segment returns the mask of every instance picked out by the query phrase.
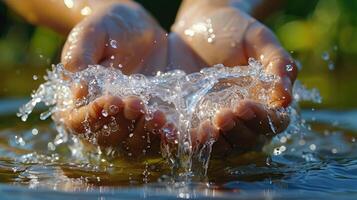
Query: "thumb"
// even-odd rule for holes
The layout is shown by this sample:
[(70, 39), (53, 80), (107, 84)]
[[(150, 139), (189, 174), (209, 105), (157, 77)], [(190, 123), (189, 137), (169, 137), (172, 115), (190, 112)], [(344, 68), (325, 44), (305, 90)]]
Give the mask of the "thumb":
[(105, 46), (105, 29), (97, 25), (91, 25), (85, 22), (80, 24), (73, 29), (69, 35), (62, 51), (61, 61), (66, 69), (72, 72), (77, 72), (87, 68), (88, 65), (94, 64), (98, 64), (102, 57)]

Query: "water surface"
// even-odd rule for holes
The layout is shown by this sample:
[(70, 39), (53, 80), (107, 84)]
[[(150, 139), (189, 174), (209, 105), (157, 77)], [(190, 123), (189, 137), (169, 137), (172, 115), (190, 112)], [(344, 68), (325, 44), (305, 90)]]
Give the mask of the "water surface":
[(277, 137), (265, 149), (264, 153), (252, 152), (248, 154), (237, 156), (232, 156), (223, 160), (217, 159), (211, 160), (207, 179), (198, 182), (184, 183), (167, 183), (162, 175), (171, 173), (163, 161), (159, 159), (129, 163), (122, 160), (111, 160), (99, 159), (94, 155), (83, 155), (83, 160), (73, 159), (70, 145), (64, 144), (54, 149), (49, 145), (49, 141), (56, 141), (56, 132), (50, 120), (42, 121), (36, 115), (30, 118), (26, 124), (15, 116), (18, 107), (26, 101), (12, 99), (0, 101), (1, 114), (0, 137), (0, 194), (3, 199), (15, 198), (22, 199), (52, 198), (58, 199), (75, 195), (79, 198), (92, 199), (113, 199), (119, 196), (126, 199), (134, 199), (140, 197), (159, 199), (192, 197), (205, 199), (209, 198), (244, 199), (277, 199), (284, 198), (299, 199), (303, 198), (312, 199), (320, 198), (355, 199), (357, 195), (357, 146), (356, 142), (357, 132), (357, 111), (326, 111), (306, 110), (302, 112), (302, 116), (308, 123), (310, 127), (300, 133), (291, 135), (283, 134)]

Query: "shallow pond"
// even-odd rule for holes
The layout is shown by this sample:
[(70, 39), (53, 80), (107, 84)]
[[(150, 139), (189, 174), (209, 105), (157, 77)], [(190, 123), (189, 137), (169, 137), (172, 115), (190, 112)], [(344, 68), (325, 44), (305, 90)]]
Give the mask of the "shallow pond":
[(75, 196), (80, 199), (110, 199), (120, 197), (127, 199), (135, 199), (139, 197), (158, 199), (195, 197), (205, 199), (209, 198), (242, 199), (279, 199), (283, 198), (298, 199), (304, 198), (311, 199), (321, 198), (352, 199), (357, 197), (357, 130), (357, 111), (348, 111), (344, 112), (305, 110), (301, 114), (311, 127), (300, 133), (292, 135), (282, 135), (274, 139), (271, 144), (265, 148), (265, 153), (251, 153), (239, 156), (234, 156), (221, 160), (211, 160), (207, 179), (188, 183), (178, 182), (174, 183), (165, 181), (163, 174), (170, 174), (163, 160), (155, 159), (136, 163), (117, 160), (98, 159), (95, 155), (87, 156), (82, 160), (75, 159), (70, 156), (73, 151), (70, 145), (64, 144), (53, 149), (49, 141), (55, 141), (56, 132), (50, 120), (45, 121), (37, 120), (36, 116), (30, 117), (27, 123), (21, 122), (15, 114), (19, 106), (26, 101), (13, 99), (0, 101), (0, 193), (1, 199), (29, 199), (48, 198), (57, 199)]

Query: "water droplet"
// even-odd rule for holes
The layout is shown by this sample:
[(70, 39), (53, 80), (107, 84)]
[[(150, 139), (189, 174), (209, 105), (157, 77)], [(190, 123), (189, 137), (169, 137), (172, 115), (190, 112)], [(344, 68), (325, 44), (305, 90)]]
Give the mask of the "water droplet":
[(70, 9), (74, 7), (74, 0), (64, 0), (64, 3), (66, 7), (70, 8)]
[(309, 146), (310, 150), (315, 151), (316, 149), (316, 145), (314, 144), (312, 144)]
[(91, 14), (92, 13), (92, 9), (88, 6), (86, 6), (82, 8), (80, 12), (81, 12), (82, 15), (86, 16)]
[(107, 117), (109, 115), (107, 111), (104, 109), (103, 108), (102, 112), (101, 112), (103, 117)]
[(335, 148), (334, 148), (330, 151), (334, 154), (338, 153), (338, 150)]
[(22, 121), (25, 122), (27, 121), (28, 117), (28, 115), (22, 115), (21, 118)]
[(25, 146), (26, 143), (25, 142), (23, 138), (18, 136), (15, 136), (15, 140), (16, 144), (20, 145), (21, 146)]
[(324, 61), (328, 61), (330, 58), (330, 54), (327, 52), (323, 52), (321, 57)]
[(293, 66), (291, 64), (287, 64), (289, 65), (286, 65), (286, 71), (291, 72), (293, 70)]
[(282, 146), (275, 148), (273, 152), (274, 155), (279, 155), (283, 153), (285, 150), (286, 152), (286, 148), (283, 144)]
[(286, 143), (287, 141), (287, 137), (283, 136), (280, 138), (280, 142), (282, 143)]
[(270, 166), (272, 161), (270, 157), (267, 157), (266, 160), (266, 165), (269, 166)]
[(110, 42), (110, 46), (115, 49), (118, 48), (118, 45), (116, 40), (111, 39)]
[(118, 113), (119, 109), (119, 107), (115, 105), (110, 105), (109, 107), (109, 111), (114, 114)]
[(40, 118), (41, 120), (45, 120), (51, 116), (52, 115), (52, 111), (50, 110), (47, 111), (40, 114)]
[(31, 131), (33, 135), (38, 135), (38, 129), (34, 128), (35, 129), (31, 129), (33, 130)]
[(49, 142), (48, 145), (48, 149), (51, 151), (55, 151), (56, 150), (56, 146), (51, 142)]
[(332, 71), (333, 70), (335, 69), (335, 65), (331, 60), (328, 64), (328, 69)]

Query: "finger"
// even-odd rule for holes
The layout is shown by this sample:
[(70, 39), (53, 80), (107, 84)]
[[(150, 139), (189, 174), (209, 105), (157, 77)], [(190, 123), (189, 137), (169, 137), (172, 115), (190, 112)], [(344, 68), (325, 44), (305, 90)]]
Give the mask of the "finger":
[(62, 52), (62, 56), (61, 60), (67, 70), (74, 72), (80, 71), (84, 69), (89, 65), (94, 64), (98, 64), (103, 54), (104, 49), (105, 45), (105, 31), (98, 25), (94, 25), (90, 24), (90, 20), (86, 20), (78, 25), (71, 31), (65, 44)]
[(214, 123), (216, 127), (220, 129), (221, 131), (220, 137), (222, 137), (226, 142), (230, 144), (231, 148), (246, 148), (244, 149), (255, 147), (257, 143), (257, 137), (259, 137), (257, 133), (256, 133), (246, 126), (242, 120), (238, 118), (237, 117), (234, 112), (230, 109), (221, 109), (216, 115), (214, 119)]
[(201, 151), (205, 144), (207, 144), (209, 141), (214, 140), (213, 147), (212, 145), (213, 154), (216, 156), (224, 156), (228, 154), (232, 149), (232, 145), (226, 141), (226, 139), (220, 134), (219, 133), (218, 129), (214, 127), (215, 126), (208, 121), (210, 120), (205, 120), (207, 121), (202, 122), (198, 128), (194, 128), (190, 130), (191, 142), (192, 148), (194, 152)]
[(88, 131), (89, 128), (92, 133), (99, 129), (102, 125), (106, 123), (108, 117), (114, 116), (123, 111), (124, 104), (122, 100), (118, 97), (110, 96), (102, 96), (89, 104), (85, 106), (79, 108), (64, 112), (61, 114), (67, 127), (74, 131), (76, 133), (84, 133)]
[(281, 132), (286, 129), (289, 123), (289, 117), (286, 113), (280, 112), (274, 109), (269, 109), (262, 105), (262, 104), (247, 100), (243, 100), (236, 107), (234, 112), (237, 118), (243, 122), (245, 126), (257, 134), (268, 136), (272, 136)]
[(202, 122), (201, 122), (198, 128), (196, 139), (200, 144), (204, 144), (208, 142), (213, 139), (213, 140), (217, 140), (219, 136), (219, 132), (217, 128), (209, 121), (211, 120), (206, 120)]
[(219, 129), (222, 131), (228, 131), (232, 129), (235, 125), (235, 116), (232, 110), (230, 109), (221, 109), (221, 110), (217, 112), (213, 120), (213, 123), (217, 129)]
[(232, 149), (238, 149), (242, 150), (245, 149), (249, 149), (249, 150), (257, 146), (258, 142), (259, 135), (253, 131), (248, 127), (245, 124), (242, 120), (238, 119), (235, 120), (235, 125), (231, 130), (223, 132), (222, 131), (220, 135), (224, 138), (227, 143), (229, 143)]
[(213, 145), (212, 150), (214, 156), (220, 157), (224, 156), (229, 155), (233, 148), (233, 147), (225, 138), (222, 134), (220, 134), (217, 140)]
[(275, 88), (271, 96), (272, 97), (271, 101), (272, 105), (281, 106), (285, 107), (289, 105), (292, 99), (291, 93), (292, 87), (297, 75), (297, 68), (294, 62), (289, 53), (285, 51), (275, 36), (273, 32), (259, 22), (255, 22), (249, 26), (246, 35), (245, 40), (246, 52), (248, 57), (259, 58), (263, 65), (266, 66), (266, 71), (273, 74), (278, 76), (280, 79)]
[(93, 133), (97, 141), (97, 144), (102, 147), (117, 147), (123, 143), (128, 138), (129, 132), (129, 128), (132, 122), (131, 120), (128, 120), (124, 118), (122, 112), (120, 112), (114, 116), (109, 116), (101, 119), (101, 123), (102, 125), (100, 129), (94, 133)]
[(166, 118), (165, 114), (161, 111), (157, 110), (152, 114), (152, 118), (147, 122), (146, 126), (148, 130), (156, 132), (162, 128), (166, 123)]
[(159, 132), (160, 134), (161, 140), (164, 145), (177, 145), (175, 144), (178, 139), (178, 132), (177, 128), (174, 123), (168, 122), (170, 123), (167, 123), (161, 128)]
[(71, 87), (72, 96), (74, 103), (73, 107), (76, 108), (86, 105), (89, 103), (87, 98), (88, 94), (88, 86), (87, 82), (83, 80), (84, 81), (77, 82), (79, 83), (74, 83)]
[(138, 97), (134, 96), (130, 96), (124, 99), (124, 101), (125, 106), (124, 107), (124, 117), (130, 120), (135, 120), (137, 119), (144, 114), (145, 114), (145, 106), (141, 99)]

